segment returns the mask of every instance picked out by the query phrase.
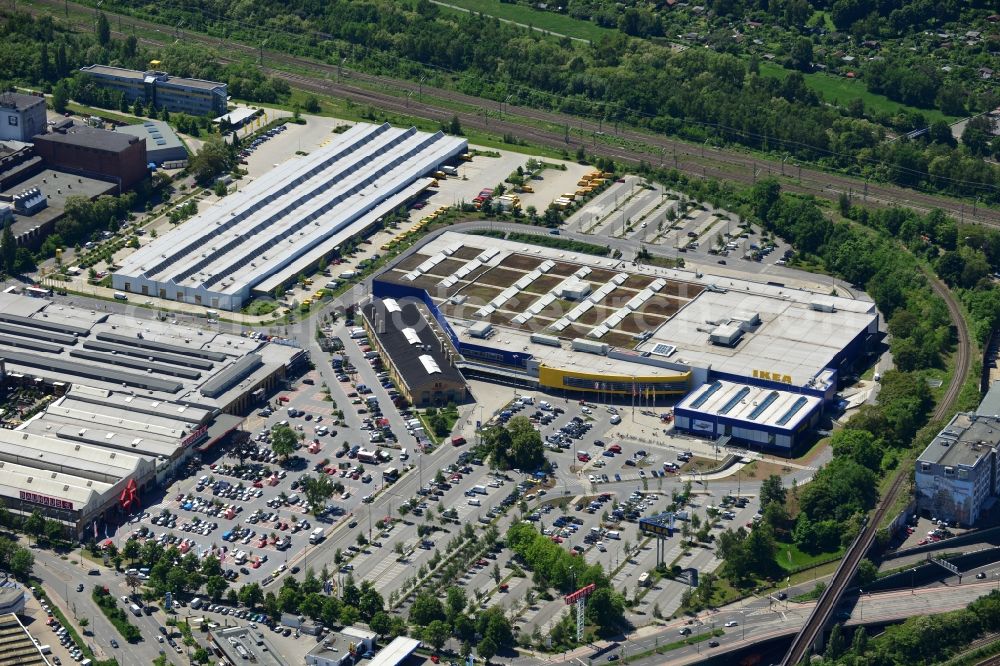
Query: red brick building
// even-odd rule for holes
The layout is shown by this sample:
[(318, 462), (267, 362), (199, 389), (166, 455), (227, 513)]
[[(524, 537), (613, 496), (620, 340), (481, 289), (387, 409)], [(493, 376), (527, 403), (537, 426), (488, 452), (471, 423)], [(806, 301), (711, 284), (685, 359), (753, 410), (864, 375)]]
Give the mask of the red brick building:
[(36, 153), (48, 166), (101, 179), (109, 179), (117, 183), (121, 192), (128, 190), (148, 175), (147, 157), (145, 141), (139, 137), (83, 126), (62, 124), (49, 133), (35, 136), (33, 140)]

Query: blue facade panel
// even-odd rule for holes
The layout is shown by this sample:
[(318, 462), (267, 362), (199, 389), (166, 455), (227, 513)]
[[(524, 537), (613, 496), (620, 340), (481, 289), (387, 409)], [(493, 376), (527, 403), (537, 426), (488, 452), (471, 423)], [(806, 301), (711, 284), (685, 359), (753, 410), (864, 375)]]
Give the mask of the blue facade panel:
[(737, 374), (711, 370), (709, 373), (709, 380), (721, 380), (739, 384), (743, 384), (790, 393), (795, 393), (812, 396), (825, 400), (829, 397), (823, 390), (790, 384), (761, 379), (750, 376), (745, 376)]

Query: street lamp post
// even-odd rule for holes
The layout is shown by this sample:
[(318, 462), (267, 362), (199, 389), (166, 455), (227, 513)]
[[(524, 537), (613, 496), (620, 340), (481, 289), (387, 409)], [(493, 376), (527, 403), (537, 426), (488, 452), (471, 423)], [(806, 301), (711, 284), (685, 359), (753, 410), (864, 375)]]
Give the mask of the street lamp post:
[[(915, 567), (910, 569), (911, 577), (911, 595), (915, 595), (915, 575), (916, 571)], [(997, 579), (1000, 580), (1000, 578)]]
[(862, 589), (859, 589), (859, 619), (863, 622), (863, 597), (864, 593)]

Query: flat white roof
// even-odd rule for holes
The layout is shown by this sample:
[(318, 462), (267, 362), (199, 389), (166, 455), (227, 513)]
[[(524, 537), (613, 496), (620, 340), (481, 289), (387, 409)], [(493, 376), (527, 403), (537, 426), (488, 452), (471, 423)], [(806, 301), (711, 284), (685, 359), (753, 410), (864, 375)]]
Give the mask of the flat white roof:
[(821, 404), (821, 398), (797, 393), (723, 381), (715, 381), (704, 384), (690, 393), (677, 405), (677, 409), (685, 409), (711, 416), (723, 417), (757, 425), (775, 427), (792, 430)]
[[(813, 309), (817, 292), (749, 280), (641, 265), (614, 259), (469, 234), (448, 231), (419, 248), (420, 255), (432, 256), (456, 245), (496, 252), (484, 265), (495, 266), (512, 253), (614, 272), (616, 276), (594, 291), (590, 298), (600, 297), (617, 289), (617, 276), (634, 274), (699, 285), (705, 290), (693, 297), (681, 295), (674, 298), (684, 304), (643, 341), (632, 343), (637, 353), (653, 352), (657, 345), (670, 345), (677, 349), (668, 359), (673, 363), (751, 378), (756, 371), (790, 378), (792, 386), (808, 386), (848, 344), (865, 331), (875, 333), (878, 315), (873, 301), (823, 295), (822, 300), (833, 307), (832, 313)], [(633, 363), (569, 350), (565, 340), (562, 348), (531, 343), (529, 332), (494, 323), (496, 333), (485, 342), (471, 339), (467, 330), (476, 322), (474, 306), (466, 318), (447, 317), (460, 338), (486, 346), (525, 351), (546, 365), (590, 372), (611, 371), (632, 374), (630, 364), (649, 372), (672, 372), (646, 365), (641, 356)], [(709, 335), (714, 328), (747, 318), (747, 312), (759, 315), (760, 323), (747, 327), (739, 343), (731, 347), (712, 344)], [(539, 333), (558, 335), (563, 322), (569, 324), (587, 308), (585, 300), (566, 312), (563, 317)], [(447, 299), (432, 290), (431, 294), (440, 302)]]
[(41, 495), (71, 502), (74, 509), (79, 509), (90, 504), (113, 488), (113, 484), (90, 479), (73, 474), (44, 470), (15, 463), (0, 460), (0, 494), (7, 497), (18, 498), (21, 492), (32, 492)]
[[(69, 384), (79, 389), (71, 403), (83, 400), (105, 405), (96, 412), (108, 413), (115, 407), (126, 412), (157, 415), (182, 422), (200, 422), (210, 410), (227, 406), (250, 385), (289, 362), (300, 352), (298, 348), (225, 333), (215, 330), (89, 310), (20, 295), (0, 293), (0, 359), (4, 360), (7, 372)], [(262, 363), (243, 374), (235, 372), (237, 363), (249, 355), (258, 355)], [(204, 395), (201, 390), (226, 374), (233, 378), (212, 396)], [(86, 393), (81, 386), (93, 387), (93, 394)]]
[(403, 636), (399, 636), (379, 651), (372, 660), (366, 666), (397, 666), (412, 654), (421, 644), (419, 640)]
[(466, 150), (467, 140), (384, 125), (359, 124), (331, 138), (330, 144), (305, 157), (293, 159), (243, 187), (237, 192), (126, 258), (116, 275), (143, 278), (157, 283), (170, 293), (170, 284), (196, 288), (222, 294), (240, 294), (280, 272), (289, 273), (288, 266), (338, 233), (353, 229), (353, 234), (376, 220), (366, 217), (453, 156)]
[[(725, 293), (706, 290), (674, 315), (647, 341), (638, 347), (640, 351), (652, 350), (655, 345), (665, 343), (676, 347), (677, 351), (671, 358), (677, 362), (711, 366), (714, 371), (752, 377), (754, 370), (789, 376), (793, 385), (804, 385), (820, 371), (862, 331), (876, 325), (875, 304), (839, 298), (835, 312), (816, 311), (810, 307), (808, 293), (788, 288), (777, 294), (752, 292), (750, 283), (727, 279), (721, 282), (727, 289)], [(739, 310), (759, 313), (761, 324), (745, 334), (733, 348), (712, 344), (703, 329), (711, 322), (724, 323)]]

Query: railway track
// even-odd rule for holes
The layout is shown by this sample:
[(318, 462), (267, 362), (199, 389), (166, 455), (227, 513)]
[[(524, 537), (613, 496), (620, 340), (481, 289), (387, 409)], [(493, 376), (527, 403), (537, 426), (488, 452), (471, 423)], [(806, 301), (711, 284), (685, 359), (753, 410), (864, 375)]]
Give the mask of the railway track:
[[(906, 485), (907, 470), (899, 470), (888, 491), (883, 497), (861, 534), (852, 545), (804, 626), (794, 640), (783, 662), (783, 666), (794, 666), (798, 664), (825, 628), (842, 595), (853, 579), (860, 561), (872, 546), (880, 526)], [(923, 269), (932, 288), (945, 302), (956, 329), (957, 341), (955, 368), (948, 387), (931, 416), (935, 420), (947, 418), (953, 410), (967, 378), (971, 366), (972, 346), (969, 330), (960, 307), (950, 290), (935, 276)], [(1000, 666), (1000, 656), (980, 663), (992, 666)]]
[(972, 354), (972, 344), (968, 328), (961, 309), (953, 294), (943, 282), (924, 268), (925, 274), (932, 288), (945, 302), (950, 316), (956, 328), (957, 344), (955, 366), (949, 386), (934, 412), (932, 419), (937, 420), (947, 418), (953, 409), (967, 378), (971, 366)]
[[(263, 56), (264, 62), (273, 62), (316, 73), (309, 76), (271, 67), (262, 67), (268, 74), (304, 90), (348, 99), (398, 113), (440, 121), (457, 115), (463, 126), (500, 134), (509, 134), (523, 140), (553, 148), (574, 151), (581, 146), (592, 152), (624, 162), (660, 164), (694, 176), (713, 177), (750, 184), (767, 175), (778, 176), (787, 190), (836, 201), (842, 193), (851, 195), (855, 200), (879, 207), (899, 205), (923, 212), (938, 208), (956, 217), (1000, 228), (1000, 210), (969, 206), (963, 202), (890, 185), (867, 183), (858, 179), (797, 164), (788, 165), (735, 150), (697, 147), (683, 141), (628, 128), (621, 129), (614, 133), (604, 132), (605, 123), (562, 113), (521, 106), (505, 105), (506, 115), (548, 125), (560, 129), (544, 129), (503, 117), (500, 103), (449, 90), (427, 87), (420, 83), (360, 72), (342, 66), (272, 51), (126, 16), (128, 23), (147, 31), (160, 31), (164, 36), (162, 40), (139, 38), (142, 43), (158, 46), (180, 39), (211, 46), (220, 53), (233, 52), (243, 58)], [(55, 0), (32, 0), (26, 7), (39, 14), (42, 6), (54, 15), (61, 16), (67, 5), (91, 11), (81, 5)], [(365, 84), (400, 92), (403, 96), (366, 89)], [(89, 30), (89, 20), (63, 19)], [(475, 111), (456, 110), (447, 103), (462, 105)], [(219, 56), (221, 63), (233, 62), (238, 57)], [(491, 108), (499, 117), (490, 117)], [(358, 81), (358, 86), (344, 80)]]

